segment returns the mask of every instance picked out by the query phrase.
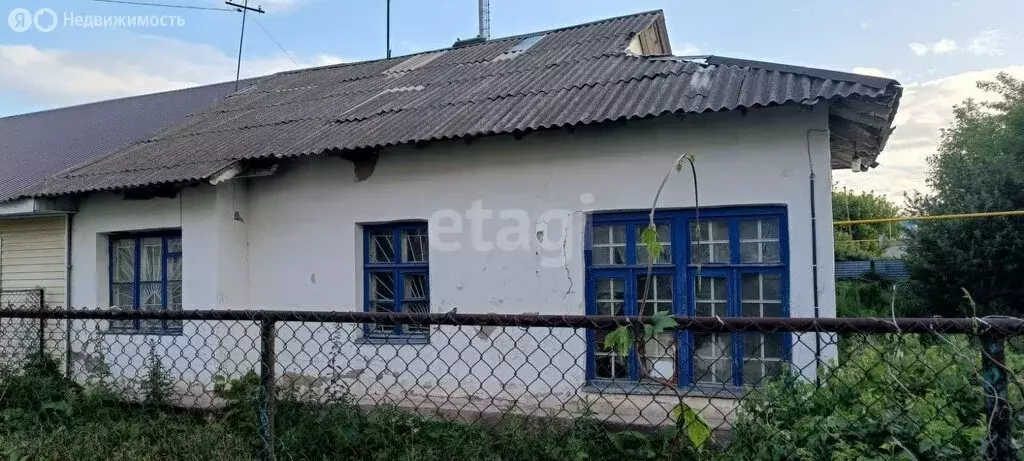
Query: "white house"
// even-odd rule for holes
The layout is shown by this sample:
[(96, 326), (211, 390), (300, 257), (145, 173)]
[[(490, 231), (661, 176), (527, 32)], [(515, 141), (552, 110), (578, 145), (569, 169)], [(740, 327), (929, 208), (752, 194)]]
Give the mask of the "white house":
[[(409, 56), (275, 74), (174, 126), (111, 155), (58, 176), (33, 192), (36, 197), (77, 196), (72, 233), (71, 306), (158, 309), (283, 309), (635, 315), (645, 290), (648, 309), (681, 315), (830, 317), (835, 315), (830, 188), (831, 169), (873, 166), (887, 139), (902, 89), (896, 81), (832, 71), (717, 57), (672, 57), (662, 12), (655, 11), (515, 37), (457, 44), (453, 48)], [(401, 400), (436, 392), (494, 399), (579, 397), (641, 379), (640, 367), (702, 394), (755, 383), (787, 362), (813, 375), (814, 339), (787, 335), (668, 335), (665, 347), (647, 349), (642, 366), (636, 354), (621, 359), (600, 347), (601, 338), (583, 331), (380, 327), (349, 325), (280, 325), (281, 370), (314, 375), (353, 391)], [(241, 324), (128, 324), (90, 324), (75, 331), (83, 337), (102, 331), (88, 347), (133, 348), (151, 340), (169, 352), (165, 360), (201, 388), (216, 374), (236, 375), (257, 366), (256, 326)], [(638, 238), (663, 177), (671, 171), (654, 215), (665, 250), (649, 283)], [(681, 154), (693, 155), (699, 198), (687, 163), (679, 173), (673, 169)], [(114, 363), (114, 373), (130, 374), (141, 366), (141, 353), (130, 363)]]

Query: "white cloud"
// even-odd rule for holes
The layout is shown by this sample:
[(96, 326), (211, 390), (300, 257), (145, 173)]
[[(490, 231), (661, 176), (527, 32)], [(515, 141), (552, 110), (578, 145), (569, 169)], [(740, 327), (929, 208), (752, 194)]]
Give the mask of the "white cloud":
[(957, 44), (954, 40), (950, 39), (942, 39), (934, 44), (932, 47), (932, 52), (935, 54), (947, 54), (956, 51), (958, 48)]
[(866, 173), (852, 173), (848, 170), (834, 171), (834, 177), (841, 185), (861, 190), (872, 190), (884, 194), (898, 203), (902, 203), (904, 192), (926, 191), (925, 179), (927, 171), (926, 158), (935, 152), (939, 139), (939, 130), (947, 126), (953, 120), (952, 107), (970, 96), (982, 100), (989, 94), (977, 88), (976, 82), (980, 80), (992, 80), (998, 72), (1004, 71), (1019, 78), (1024, 78), (1024, 65), (1005, 68), (968, 72), (926, 82), (906, 84), (895, 123), (896, 127), (885, 150), (879, 158), (880, 166)]
[(924, 44), (918, 43), (910, 43), (909, 46), (912, 51), (917, 55), (922, 56), (928, 53), (930, 47)]
[(967, 50), (976, 55), (995, 56), (1002, 55), (1001, 44), (1003, 38), (999, 30), (990, 30), (982, 32), (971, 40)]
[(673, 46), (673, 54), (680, 56), (693, 56), (701, 54), (701, 49), (697, 46), (689, 43), (685, 43), (680, 46), (679, 45)]
[(880, 77), (887, 77), (887, 74), (883, 71), (881, 69), (869, 67), (853, 67), (852, 72), (857, 74), (873, 76)]
[(930, 52), (934, 54), (948, 54), (956, 51), (960, 48), (954, 39), (943, 38), (938, 41), (931, 44), (917, 42), (908, 44), (909, 48), (918, 56), (924, 56)]
[[(6, 96), (31, 105), (53, 107), (148, 93), (232, 80), (235, 72), (235, 58), (211, 46), (186, 42), (164, 37), (132, 34), (133, 46), (126, 50), (105, 52), (76, 52), (25, 45), (0, 45), (0, 89)], [(279, 54), (242, 60), (242, 77), (265, 75), (298, 67), (286, 55)], [(342, 61), (337, 56), (318, 55), (306, 60), (299, 60), (300, 67), (332, 64)]]

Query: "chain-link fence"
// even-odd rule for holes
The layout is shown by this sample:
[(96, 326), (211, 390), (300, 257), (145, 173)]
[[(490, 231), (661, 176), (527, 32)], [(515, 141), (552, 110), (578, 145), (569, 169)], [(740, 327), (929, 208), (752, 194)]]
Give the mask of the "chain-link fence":
[(0, 310), (0, 322), (38, 331), (38, 320), (66, 322), (66, 328), (47, 328), (42, 357), (15, 339), (23, 334), (11, 328), (0, 329), (0, 454), (15, 459), (487, 459), (1018, 459), (1024, 384), (1018, 376), (1024, 363), (1024, 321), (1006, 318), (964, 319), (808, 319), (573, 316), (266, 311), (152, 311)]
[[(0, 318), (0, 339), (5, 347), (0, 350), (0, 362), (17, 362), (25, 359), (33, 354), (38, 355), (43, 349), (45, 341), (49, 335), (46, 330), (49, 324), (45, 319), (37, 318)], [(43, 288), (34, 289), (0, 290), (0, 309), (33, 309), (40, 310), (45, 308), (45, 297)]]

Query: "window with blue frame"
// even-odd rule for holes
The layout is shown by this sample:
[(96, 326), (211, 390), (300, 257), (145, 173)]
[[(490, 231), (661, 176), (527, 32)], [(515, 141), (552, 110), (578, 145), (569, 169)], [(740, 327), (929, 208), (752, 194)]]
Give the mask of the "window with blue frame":
[[(183, 250), (180, 232), (164, 232), (162, 233), (124, 234), (111, 236), (109, 240), (110, 291), (109, 296), (111, 306), (124, 309), (141, 310), (182, 310), (182, 260)], [(149, 320), (110, 321), (110, 331), (154, 333), (178, 333), (181, 329), (181, 321)]]
[[(426, 222), (403, 222), (383, 225), (364, 226), (364, 310), (368, 312), (395, 312), (426, 313), (430, 310), (429, 287), (429, 251), (427, 226)], [(371, 339), (394, 339), (425, 338), (429, 332), (429, 327), (412, 325), (367, 325), (365, 333)]]
[[(698, 214), (692, 210), (660, 211), (655, 217), (658, 238), (663, 250), (653, 264), (650, 277), (647, 268), (649, 256), (640, 236), (649, 223), (647, 212), (596, 214), (592, 215), (588, 235), (587, 268), (587, 310), (590, 315), (653, 315), (656, 311), (688, 316), (740, 316), (787, 317), (788, 274), (785, 207), (767, 207), (704, 209)], [(694, 334), (686, 332), (666, 332), (623, 357), (603, 347), (606, 332), (590, 331), (588, 375), (594, 381), (641, 381), (646, 378), (671, 381), (682, 385), (738, 386), (755, 384), (765, 377), (779, 374), (789, 357), (789, 342), (786, 334)]]

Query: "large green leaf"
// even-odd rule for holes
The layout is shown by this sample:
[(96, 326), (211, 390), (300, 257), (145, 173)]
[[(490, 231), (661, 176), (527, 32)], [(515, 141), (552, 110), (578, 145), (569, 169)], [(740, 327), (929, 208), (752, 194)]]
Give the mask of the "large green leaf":
[(627, 327), (621, 326), (606, 335), (604, 343), (605, 348), (614, 352), (621, 357), (627, 357), (632, 343), (632, 335)]
[(652, 263), (657, 260), (662, 254), (663, 249), (659, 240), (659, 236), (655, 225), (651, 223), (642, 231), (640, 236), (641, 242), (647, 250), (649, 261), (645, 261), (644, 263)]
[(698, 449), (703, 447), (708, 441), (712, 439), (712, 429), (696, 411), (685, 404), (681, 403), (672, 410), (672, 416), (675, 420), (678, 428), (684, 431), (689, 441)]

